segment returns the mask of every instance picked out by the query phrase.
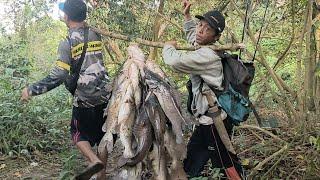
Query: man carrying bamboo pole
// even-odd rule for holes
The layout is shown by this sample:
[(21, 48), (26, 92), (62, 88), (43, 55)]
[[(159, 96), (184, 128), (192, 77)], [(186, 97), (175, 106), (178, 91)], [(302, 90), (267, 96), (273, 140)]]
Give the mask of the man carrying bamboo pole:
[[(221, 60), (217, 53), (208, 47), (203, 47), (197, 50), (189, 52), (183, 52), (176, 50), (177, 45), (175, 41), (168, 41), (163, 48), (163, 58), (165, 63), (169, 65), (174, 69), (180, 72), (190, 74), (191, 85), (188, 91), (192, 93), (189, 97), (188, 109), (198, 120), (200, 125), (196, 127), (188, 144), (187, 149), (187, 157), (184, 162), (184, 168), (189, 177), (195, 177), (200, 176), (205, 164), (210, 158), (214, 168), (220, 168), (225, 175), (230, 179), (240, 179), (243, 172), (241, 165), (237, 156), (233, 148), (229, 137), (232, 131), (233, 125), (226, 113), (218, 106), (217, 99), (214, 92), (212, 91), (212, 87), (218, 90), (222, 90), (223, 74), (223, 68)], [(214, 10), (208, 12), (202, 16), (196, 16), (199, 20), (198, 24), (191, 18), (190, 11), (191, 2), (183, 0), (185, 21), (184, 28), (187, 36), (187, 40), (193, 45), (210, 45), (218, 41), (225, 27), (225, 20), (222, 14), (218, 11)]]
[(87, 28), (84, 22), (86, 18), (87, 7), (83, 0), (66, 0), (65, 4), (61, 4), (60, 8), (64, 13), (64, 20), (68, 28), (68, 37), (60, 42), (58, 49), (58, 59), (55, 66), (47, 77), (31, 85), (23, 90), (21, 99), (25, 101), (30, 99), (33, 96), (43, 94), (57, 87), (65, 82), (67, 89), (71, 92), (74, 97), (70, 132), (74, 143), (83, 155), (88, 159), (89, 167), (76, 177), (76, 179), (88, 179), (94, 174), (100, 171), (97, 179), (105, 179), (104, 163), (92, 150), (91, 146), (98, 145), (104, 134), (102, 131), (102, 126), (104, 123), (103, 114), (110, 96), (110, 93), (107, 87), (109, 86), (109, 80), (106, 69), (103, 64), (102, 44), (100, 35)]

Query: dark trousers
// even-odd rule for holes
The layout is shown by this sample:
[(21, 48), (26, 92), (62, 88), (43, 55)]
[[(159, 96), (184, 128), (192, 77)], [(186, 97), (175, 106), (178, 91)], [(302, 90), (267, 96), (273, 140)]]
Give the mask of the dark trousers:
[[(228, 152), (222, 142), (214, 125), (200, 125), (196, 127), (196, 128), (191, 137), (189, 142), (187, 146), (187, 156), (184, 162), (184, 169), (190, 178), (200, 176), (207, 162), (210, 157), (212, 164), (213, 168), (218, 168), (225, 169), (234, 166), (240, 176), (243, 172), (242, 168), (237, 155)], [(233, 126), (231, 122), (227, 118), (224, 122), (226, 128), (229, 135), (231, 135)], [(221, 172), (224, 173), (224, 171)]]
[(89, 142), (91, 146), (98, 145), (99, 145), (100, 141), (104, 135), (104, 132), (102, 131), (102, 127), (105, 121), (103, 117), (104, 109), (106, 108), (107, 104), (101, 104), (103, 105), (98, 105), (94, 107), (88, 108), (73, 107), (71, 125), (70, 131), (71, 133), (72, 139), (74, 143), (75, 144), (80, 141), (87, 141)]

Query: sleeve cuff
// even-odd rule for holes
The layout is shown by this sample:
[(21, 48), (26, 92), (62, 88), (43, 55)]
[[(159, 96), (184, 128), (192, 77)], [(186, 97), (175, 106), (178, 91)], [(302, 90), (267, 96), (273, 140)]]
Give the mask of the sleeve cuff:
[(29, 96), (33, 96), (33, 91), (31, 90), (32, 88), (32, 86), (28, 86), (27, 89), (27, 90)]
[(167, 54), (171, 51), (168, 51), (174, 49), (175, 51), (175, 47), (174, 46), (169, 44), (165, 44), (163, 48), (162, 54), (164, 58), (164, 60), (168, 59), (166, 57), (171, 55)]
[(192, 19), (191, 20), (185, 21), (184, 24), (184, 29), (187, 30), (191, 28), (194, 28), (196, 25), (195, 21)]
[(175, 50), (175, 47), (174, 46), (169, 44), (165, 44), (163, 48), (164, 50), (167, 49), (174, 48)]
[(165, 64), (173, 66), (172, 65), (174, 64), (175, 58), (175, 53), (174, 53), (176, 49), (175, 48), (173, 45), (166, 44), (165, 46), (164, 44), (163, 53), (163, 59)]

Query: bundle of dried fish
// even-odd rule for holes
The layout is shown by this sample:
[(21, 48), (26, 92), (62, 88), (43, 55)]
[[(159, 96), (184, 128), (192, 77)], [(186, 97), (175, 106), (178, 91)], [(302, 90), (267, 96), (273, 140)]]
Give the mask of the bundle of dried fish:
[[(102, 130), (106, 132), (99, 146), (98, 150), (101, 157), (107, 157), (106, 153), (111, 153), (114, 145), (114, 134), (119, 135), (121, 143), (124, 147), (123, 155), (118, 161), (118, 167), (124, 169), (131, 166), (135, 166), (147, 158), (151, 158), (156, 179), (167, 179), (169, 176), (182, 178), (186, 177), (183, 170), (181, 161), (186, 148), (183, 139), (183, 127), (187, 121), (181, 113), (180, 108), (179, 93), (170, 83), (164, 73), (157, 64), (150, 60), (146, 61), (142, 50), (136, 45), (130, 45), (128, 48), (128, 58), (121, 70), (114, 80), (113, 85), (113, 92), (110, 100), (108, 106), (105, 111), (105, 117), (106, 121)], [(174, 149), (179, 147), (179, 153)], [(170, 167), (168, 160), (172, 161)]]

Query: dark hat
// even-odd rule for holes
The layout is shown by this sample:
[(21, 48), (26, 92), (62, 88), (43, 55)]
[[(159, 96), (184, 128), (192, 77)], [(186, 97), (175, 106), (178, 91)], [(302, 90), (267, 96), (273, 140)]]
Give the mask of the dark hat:
[(207, 21), (210, 26), (211, 27), (216, 30), (219, 32), (217, 33), (222, 33), (225, 27), (225, 19), (223, 15), (218, 11), (217, 10), (213, 10), (204, 14), (203, 16), (197, 15), (195, 17), (201, 20), (203, 20)]
[(63, 11), (66, 15), (67, 14), (69, 19), (73, 21), (80, 22), (84, 21), (86, 19), (87, 13), (87, 8), (86, 3), (82, 0), (67, 0), (63, 3), (60, 3), (59, 5), (59, 9)]

